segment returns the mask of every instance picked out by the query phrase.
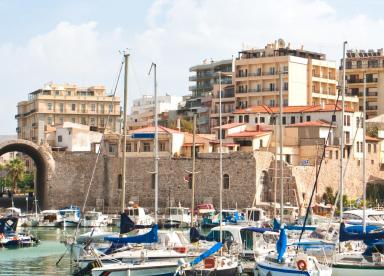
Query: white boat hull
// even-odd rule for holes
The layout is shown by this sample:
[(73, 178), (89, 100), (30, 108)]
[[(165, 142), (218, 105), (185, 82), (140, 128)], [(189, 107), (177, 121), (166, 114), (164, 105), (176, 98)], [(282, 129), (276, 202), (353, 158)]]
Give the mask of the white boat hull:
[(124, 264), (119, 265), (117, 264), (109, 265), (105, 265), (99, 268), (94, 268), (92, 271), (92, 276), (108, 275), (111, 276), (128, 276), (126, 275), (135, 276), (173, 276), (177, 268), (177, 263), (173, 262), (169, 263), (169, 262), (164, 263), (156, 262), (152, 263), (150, 262), (143, 264), (136, 265)]
[(276, 265), (268, 263), (258, 263), (256, 267), (255, 275), (264, 276), (271, 276), (269, 275), (278, 276), (304, 276), (302, 275), (311, 276), (331, 276), (332, 274), (332, 270), (330, 269), (319, 271), (302, 271), (296, 268), (277, 264)]
[(344, 275), (351, 276), (362, 276), (360, 275), (367, 276), (380, 276), (384, 275), (384, 266), (380, 266), (374, 267), (375, 266), (366, 267), (368, 266), (350, 265), (334, 265), (332, 268), (332, 276), (346, 276)]

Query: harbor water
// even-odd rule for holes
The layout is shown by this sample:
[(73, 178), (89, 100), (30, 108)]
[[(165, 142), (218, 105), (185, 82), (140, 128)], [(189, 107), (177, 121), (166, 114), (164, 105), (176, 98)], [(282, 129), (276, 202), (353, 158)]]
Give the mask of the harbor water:
[[(39, 238), (41, 242), (38, 246), (33, 247), (12, 249), (0, 248), (0, 276), (11, 275), (72, 275), (73, 267), (68, 251), (56, 267), (56, 263), (66, 250), (64, 244), (60, 242), (61, 238), (66, 234), (74, 233), (75, 229), (73, 228), (68, 228), (65, 230), (57, 228), (46, 228), (41, 227), (37, 228), (29, 228), (30, 232)], [(90, 230), (88, 229), (80, 229), (81, 234), (82, 233)], [(108, 231), (112, 230), (110, 227)]]

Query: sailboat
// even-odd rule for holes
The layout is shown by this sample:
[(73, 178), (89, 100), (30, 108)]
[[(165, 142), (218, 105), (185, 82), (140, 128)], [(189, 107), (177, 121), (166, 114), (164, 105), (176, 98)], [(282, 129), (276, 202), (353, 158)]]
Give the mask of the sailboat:
[[(344, 275), (354, 276), (356, 275), (375, 276), (384, 275), (384, 249), (382, 240), (384, 237), (384, 231), (381, 229), (370, 231), (367, 225), (366, 214), (366, 174), (365, 170), (366, 154), (366, 143), (365, 139), (366, 127), (366, 76), (364, 72), (363, 77), (364, 82), (363, 95), (363, 164), (362, 168), (363, 196), (363, 221), (362, 225), (357, 227), (358, 229), (354, 229), (355, 234), (347, 233), (347, 232), (343, 222), (342, 210), (342, 200), (340, 200), (341, 223), (339, 237), (339, 242), (350, 240), (360, 240), (365, 242), (368, 246), (366, 250), (355, 251), (351, 252), (340, 252), (336, 253), (333, 265), (333, 275), (339, 276)], [(345, 72), (345, 49), (347, 42), (344, 42), (343, 47), (343, 84), (342, 98), (343, 100), (342, 109), (344, 112)], [(342, 161), (341, 164), (341, 195), (343, 191)], [(344, 151), (342, 147), (340, 151)]]

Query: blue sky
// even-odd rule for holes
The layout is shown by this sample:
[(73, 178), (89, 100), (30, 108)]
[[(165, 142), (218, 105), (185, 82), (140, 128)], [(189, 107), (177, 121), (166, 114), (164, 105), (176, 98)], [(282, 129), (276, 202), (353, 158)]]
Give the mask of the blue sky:
[[(342, 41), (348, 40), (350, 48), (374, 49), (384, 47), (384, 22), (383, 18), (384, 2), (379, 0), (355, 1), (286, 0), (280, 1), (241, 0), (158, 0), (154, 1), (92, 0), (63, 1), (45, 0), (24, 1), (20, 0), (0, 0), (0, 74), (2, 83), (0, 117), (0, 134), (10, 134), (15, 133), (16, 122), (14, 118), (17, 102), (27, 98), (27, 94), (51, 81), (57, 83), (76, 83), (83, 86), (89, 86), (95, 84), (104, 84), (109, 92), (113, 88), (120, 59), (119, 50), (129, 48), (131, 53), (129, 91), (129, 101), (142, 95), (152, 93), (151, 79), (146, 75), (152, 60), (158, 64), (159, 88), (161, 94), (188, 95), (188, 67), (201, 63), (204, 58), (211, 58), (215, 60), (229, 58), (243, 48), (252, 47), (260, 47), (281, 37), (295, 47), (303, 45), (305, 49), (324, 52), (331, 60), (340, 60)], [(122, 87), (118, 87), (118, 94), (122, 95)]]

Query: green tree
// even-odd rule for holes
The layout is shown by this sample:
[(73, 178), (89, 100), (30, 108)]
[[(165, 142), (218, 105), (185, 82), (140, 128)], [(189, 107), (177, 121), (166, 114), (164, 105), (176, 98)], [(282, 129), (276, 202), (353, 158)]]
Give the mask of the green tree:
[[(193, 131), (193, 122), (183, 118), (181, 118), (180, 121), (180, 125), (181, 131), (192, 133)], [(176, 129), (177, 127), (177, 121), (173, 121), (175, 122), (170, 123), (170, 128), (172, 128)]]
[(377, 125), (373, 125), (373, 126), (367, 128), (366, 133), (368, 135), (372, 137), (378, 137), (378, 131), (379, 129)]
[(20, 159), (16, 158), (11, 160), (5, 165), (5, 169), (8, 177), (12, 184), (12, 186), (13, 192), (17, 192), (17, 182), (21, 181), (24, 178), (25, 166), (24, 162)]
[(327, 204), (332, 204), (332, 206), (335, 202), (335, 198), (334, 193), (332, 187), (328, 186), (327, 185), (325, 193), (323, 195), (323, 197), (322, 197), (326, 205)]

